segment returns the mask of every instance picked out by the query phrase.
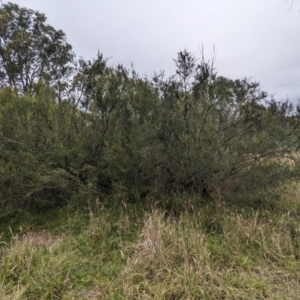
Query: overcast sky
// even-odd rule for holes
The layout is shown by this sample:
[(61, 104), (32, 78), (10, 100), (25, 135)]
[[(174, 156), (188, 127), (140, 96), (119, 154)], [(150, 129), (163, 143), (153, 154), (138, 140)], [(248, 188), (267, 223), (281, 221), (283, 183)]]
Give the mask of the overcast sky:
[(295, 0), (293, 5), (285, 0), (125, 0), (11, 0), (15, 3), (44, 13), (48, 19), (48, 23), (57, 29), (62, 29), (66, 34), (68, 42), (72, 45), (76, 54), (90, 60), (95, 57), (98, 50), (103, 53), (105, 57), (111, 57), (110, 64), (120, 63), (128, 67), (132, 63), (140, 75), (152, 75), (154, 71), (164, 70), (170, 76), (175, 70), (173, 61), (179, 51), (186, 49), (199, 57), (201, 46), (203, 44), (206, 59), (211, 59), (214, 46), (216, 51), (216, 60), (215, 64), (218, 74), (233, 79), (251, 77), (253, 81), (259, 81), (263, 90), (275, 95), (275, 99), (282, 100), (288, 98), (295, 103), (300, 97), (300, 2)]

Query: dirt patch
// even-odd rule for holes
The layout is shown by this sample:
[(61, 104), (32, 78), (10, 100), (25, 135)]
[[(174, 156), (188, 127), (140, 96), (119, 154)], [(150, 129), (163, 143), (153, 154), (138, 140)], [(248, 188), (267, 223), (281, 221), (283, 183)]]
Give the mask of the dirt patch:
[(54, 236), (47, 232), (28, 232), (17, 239), (20, 241), (20, 242), (34, 246), (43, 246), (51, 250), (59, 246), (62, 241), (61, 237)]
[(85, 300), (95, 300), (102, 299), (102, 293), (96, 288), (90, 288), (92, 289), (77, 291), (70, 291), (66, 296), (67, 298), (65, 299), (78, 300), (76, 299)]
[(82, 297), (82, 299), (89, 300), (95, 300), (99, 299), (100, 295), (101, 297), (101, 292), (99, 290), (95, 289), (90, 289), (92, 290), (81, 291), (79, 294), (80, 297)]

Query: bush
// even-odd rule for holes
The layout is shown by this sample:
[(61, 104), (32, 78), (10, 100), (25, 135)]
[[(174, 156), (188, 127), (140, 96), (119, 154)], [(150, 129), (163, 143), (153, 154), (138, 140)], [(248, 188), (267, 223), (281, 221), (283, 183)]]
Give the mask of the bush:
[(207, 199), (217, 198), (230, 199), (250, 196), (255, 199), (298, 176), (297, 157), (300, 107), (295, 107), (287, 102), (281, 103), (269, 98), (259, 88), (259, 84), (246, 79), (232, 80), (217, 75), (212, 63), (202, 61), (198, 64), (192, 55), (185, 51), (179, 53), (176, 62), (177, 70), (175, 75), (165, 79), (161, 73), (150, 80), (140, 78), (136, 73), (119, 66), (115, 69), (110, 68), (101, 54), (93, 61), (80, 61), (80, 66), (67, 100), (55, 102), (56, 92), (41, 83), (35, 84), (32, 94), (18, 95), (10, 89), (3, 89), (0, 94), (1, 155), (0, 160), (0, 205), (19, 207), (27, 203), (37, 202), (55, 204), (69, 202), (83, 197), (90, 201), (101, 195), (110, 196), (115, 199), (139, 201), (147, 196), (156, 197), (178, 193), (191, 193)]

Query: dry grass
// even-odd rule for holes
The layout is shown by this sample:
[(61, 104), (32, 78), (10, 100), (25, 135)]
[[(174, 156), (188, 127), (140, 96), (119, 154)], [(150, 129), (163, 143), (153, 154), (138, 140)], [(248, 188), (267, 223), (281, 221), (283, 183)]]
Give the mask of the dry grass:
[[(204, 212), (192, 217), (183, 216), (181, 220), (177, 221), (169, 219), (165, 220), (162, 212), (154, 211), (151, 216), (147, 216), (141, 236), (141, 242), (134, 246), (135, 250), (122, 273), (122, 287), (127, 299), (296, 299), (300, 292), (299, 277), (300, 264), (295, 256), (296, 250), (291, 237), (285, 230), (287, 224), (284, 215), (279, 223), (279, 227), (274, 228), (272, 222), (268, 223), (259, 219), (258, 212), (248, 218), (243, 217), (239, 214), (227, 212), (226, 217), (221, 216), (220, 224), (215, 226), (215, 233), (208, 233), (200, 222), (205, 220)], [(222, 233), (216, 233), (220, 228), (222, 228)]]
[(16, 238), (19, 240), (16, 244), (20, 243), (24, 246), (29, 245), (33, 247), (41, 246), (45, 247), (50, 251), (51, 251), (58, 247), (62, 241), (61, 237), (54, 236), (47, 232), (43, 231), (44, 232), (28, 232), (20, 237), (21, 238)]
[(298, 299), (300, 294), (300, 217), (299, 191), (293, 191), (282, 203), (278, 203), (277, 209), (255, 211), (229, 208), (224, 205), (193, 207), (193, 212), (187, 211), (178, 216), (167, 215), (162, 209), (145, 210), (137, 206), (113, 208), (104, 205), (87, 214), (79, 211), (58, 220), (60, 235), (53, 235), (47, 229), (15, 234), (9, 243), (0, 248), (0, 299), (10, 300), (21, 299), (84, 299), (88, 300), (105, 299), (278, 299)]

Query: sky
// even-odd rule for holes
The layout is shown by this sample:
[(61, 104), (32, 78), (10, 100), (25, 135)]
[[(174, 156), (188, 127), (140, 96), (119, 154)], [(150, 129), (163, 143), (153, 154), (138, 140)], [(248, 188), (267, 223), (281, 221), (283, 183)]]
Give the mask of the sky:
[(201, 50), (203, 46), (205, 58), (211, 60), (215, 48), (215, 65), (218, 75), (234, 79), (249, 78), (261, 84), (261, 89), (267, 92), (277, 100), (289, 100), (295, 103), (300, 99), (300, 0), (282, 0), (124, 0), (10, 0), (20, 6), (38, 10), (46, 15), (48, 23), (56, 29), (62, 29), (66, 34), (68, 43), (72, 45), (77, 56), (87, 59), (91, 59), (96, 57), (98, 50), (106, 57), (110, 58), (109, 65), (116, 65), (120, 63), (127, 67), (133, 64), (136, 71), (141, 75), (152, 76), (154, 72), (164, 71), (167, 76), (175, 73), (175, 65), (173, 60), (177, 57), (178, 52), (186, 49), (197, 57), (201, 58)]

